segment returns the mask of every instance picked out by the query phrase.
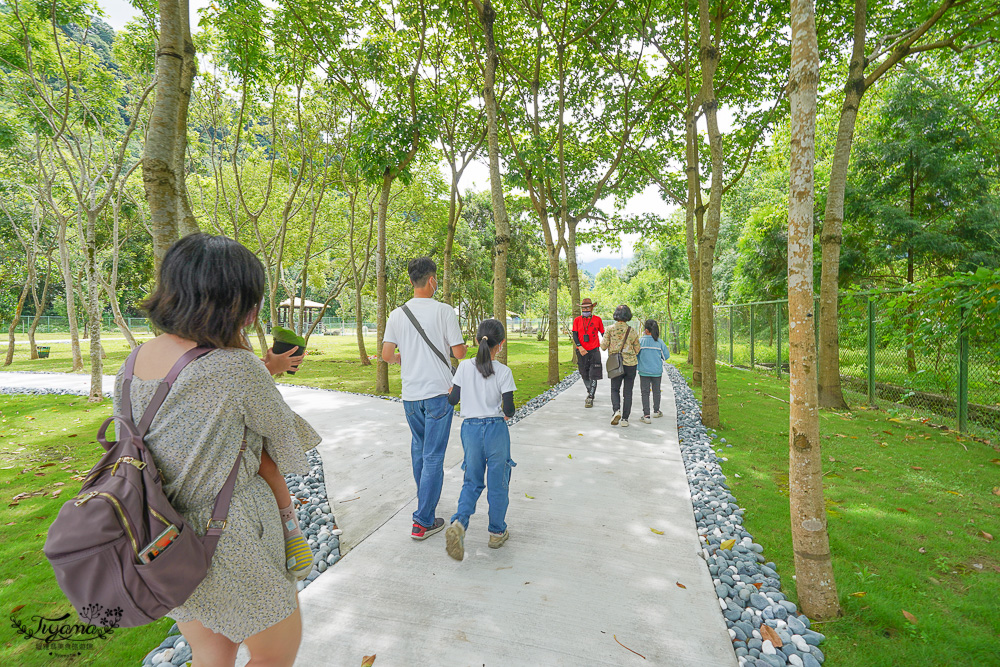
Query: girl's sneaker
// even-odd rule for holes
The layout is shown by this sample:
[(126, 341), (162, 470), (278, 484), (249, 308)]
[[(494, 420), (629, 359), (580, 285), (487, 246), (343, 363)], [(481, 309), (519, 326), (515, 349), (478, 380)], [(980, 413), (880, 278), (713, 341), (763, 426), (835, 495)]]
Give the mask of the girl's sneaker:
[(645, 424), (650, 424), (651, 422), (651, 418), (647, 415), (645, 415), (640, 418), (641, 422)]
[(617, 425), (621, 419), (621, 411), (619, 410), (615, 412), (611, 422), (612, 425)]
[(663, 412), (658, 410), (654, 412), (652, 416), (655, 418), (659, 418), (663, 416)]
[(453, 558), (460, 561), (464, 559), (464, 545), (465, 529), (459, 520), (454, 520), (446, 531), (446, 552)]
[(489, 543), (488, 546), (494, 549), (500, 548), (509, 538), (509, 531), (505, 530), (502, 534), (498, 534), (490, 533)]

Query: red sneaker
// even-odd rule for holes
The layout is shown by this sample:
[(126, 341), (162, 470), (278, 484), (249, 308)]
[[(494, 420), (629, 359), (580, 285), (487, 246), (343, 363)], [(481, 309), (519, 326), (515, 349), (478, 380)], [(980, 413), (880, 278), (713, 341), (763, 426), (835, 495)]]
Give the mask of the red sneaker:
[(429, 527), (422, 526), (421, 524), (414, 522), (412, 527), (411, 538), (415, 540), (423, 540), (433, 534), (441, 531), (444, 527), (445, 523), (444, 519), (439, 517), (434, 520), (433, 526)]

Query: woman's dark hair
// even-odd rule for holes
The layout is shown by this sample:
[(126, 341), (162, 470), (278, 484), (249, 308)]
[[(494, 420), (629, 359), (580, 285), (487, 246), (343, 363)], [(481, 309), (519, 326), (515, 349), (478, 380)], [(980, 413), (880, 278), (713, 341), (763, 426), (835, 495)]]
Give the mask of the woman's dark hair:
[(426, 284), (429, 277), (436, 274), (437, 268), (436, 263), (429, 257), (424, 256), (410, 260), (407, 269), (410, 280), (413, 285), (418, 288), (423, 288)]
[(627, 305), (622, 304), (618, 306), (614, 312), (613, 319), (616, 321), (627, 322), (631, 320), (633, 316), (632, 312)]
[(476, 366), (483, 377), (487, 378), (494, 374), (492, 360), (491, 349), (505, 340), (505, 329), (499, 320), (491, 318), (482, 321), (477, 330), (478, 350), (475, 361)]
[(653, 319), (647, 319), (644, 324), (645, 330), (649, 331), (654, 341), (659, 341), (659, 326), (657, 322)]
[(194, 341), (203, 346), (218, 348), (248, 348), (242, 331), (259, 307), (265, 290), (266, 280), (263, 265), (254, 254), (238, 242), (227, 237), (197, 233), (186, 236), (172, 245), (164, 257), (155, 291), (141, 305), (157, 329)]

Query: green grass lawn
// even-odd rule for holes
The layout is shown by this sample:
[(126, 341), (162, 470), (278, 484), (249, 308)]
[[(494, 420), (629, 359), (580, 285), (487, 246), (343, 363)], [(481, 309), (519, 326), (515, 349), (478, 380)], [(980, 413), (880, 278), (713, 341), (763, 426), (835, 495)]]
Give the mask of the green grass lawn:
[(111, 400), (89, 405), (84, 397), (62, 396), (0, 396), (0, 488), (4, 506), (2, 536), (0, 543), (0, 590), (5, 618), (0, 636), (0, 664), (24, 666), (77, 665), (139, 665), (146, 653), (163, 639), (172, 622), (168, 618), (141, 628), (118, 629), (105, 639), (92, 641), (90, 647), (66, 650), (64, 641), (45, 647), (36, 640), (28, 640), (13, 629), (14, 619), (28, 627), (36, 627), (38, 616), (54, 619), (69, 613), (68, 623), (77, 622), (77, 616), (57, 586), (53, 572), (42, 551), (47, 531), (63, 503), (77, 493), (83, 477), (103, 452), (95, 437), (98, 428), (111, 411)]
[[(312, 336), (309, 342), (310, 353), (300, 370), (294, 375), (285, 375), (278, 382), (361, 393), (375, 393), (375, 365), (362, 366), (355, 336)], [(537, 341), (534, 336), (521, 337), (514, 334), (508, 341), (508, 363), (514, 374), (518, 389), (515, 393), (515, 404), (519, 406), (548, 388), (547, 377), (547, 341)], [(34, 371), (67, 372), (71, 370), (72, 361), (69, 343), (51, 344), (50, 358), (30, 360), (28, 346), (17, 346), (12, 365), (0, 369), (4, 371)], [(125, 360), (130, 350), (125, 340), (108, 340), (103, 343), (107, 356), (104, 362), (104, 374), (114, 374)], [(560, 339), (560, 378), (573, 371), (572, 349), (568, 339)], [(389, 366), (390, 395), (400, 396), (399, 366)], [(85, 373), (89, 374), (89, 341), (81, 339), (81, 351), (84, 357)], [(376, 354), (376, 338), (372, 336), (365, 339), (366, 352), (370, 358)], [(121, 338), (114, 332), (103, 334), (110, 339)], [(147, 337), (139, 337), (141, 343)], [(470, 348), (470, 356), (476, 349)]]
[[(1000, 536), (1000, 449), (995, 439), (986, 443), (928, 426), (920, 420), (857, 408), (853, 413), (821, 412), (820, 422), (829, 531), (837, 584), (844, 617), (813, 626), (828, 637), (822, 647), (830, 665), (861, 667), (917, 665), (1000, 665), (1000, 605), (996, 602), (1000, 580), (1000, 557), (994, 536)], [(729, 459), (721, 465), (738, 503), (746, 510), (745, 527), (765, 549), (766, 557), (778, 564), (784, 592), (797, 603), (789, 523), (788, 490), (788, 424), (788, 381), (719, 365), (718, 374), (722, 426), (717, 433), (734, 446), (717, 448), (719, 455)], [(690, 383), (690, 366), (678, 359), (677, 366)], [(916, 624), (907, 621), (904, 610), (915, 617)]]

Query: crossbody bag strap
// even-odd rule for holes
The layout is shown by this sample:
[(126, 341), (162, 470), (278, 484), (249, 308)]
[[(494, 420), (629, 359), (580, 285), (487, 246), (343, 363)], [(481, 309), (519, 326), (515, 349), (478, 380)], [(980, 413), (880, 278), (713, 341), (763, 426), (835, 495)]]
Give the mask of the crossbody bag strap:
[(450, 362), (445, 356), (431, 341), (422, 327), (406, 304), (402, 304), (401, 308), (423, 339), (432, 350), (451, 371), (452, 367)]
[(220, 538), (226, 526), (229, 511), (239, 469), (247, 446), (248, 428), (245, 426), (241, 446), (235, 462), (222, 488), (216, 498), (205, 534), (202, 538), (202, 542), (205, 547), (209, 561), (211, 561)]

